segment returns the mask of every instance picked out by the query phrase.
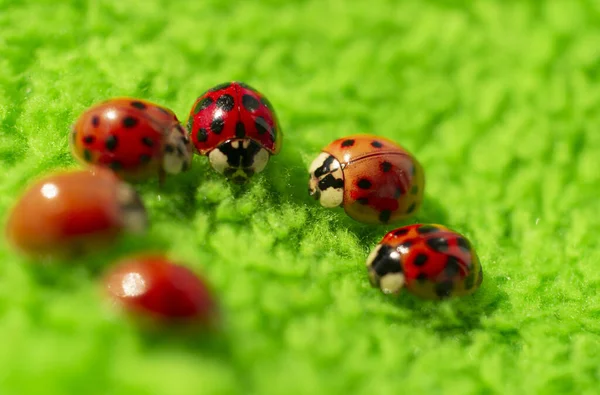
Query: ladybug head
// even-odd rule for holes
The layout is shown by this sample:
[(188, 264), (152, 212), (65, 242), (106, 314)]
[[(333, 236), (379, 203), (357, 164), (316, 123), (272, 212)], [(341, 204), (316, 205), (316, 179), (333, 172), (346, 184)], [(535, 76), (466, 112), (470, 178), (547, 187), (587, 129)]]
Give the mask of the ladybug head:
[(322, 206), (329, 208), (340, 206), (343, 202), (344, 190), (344, 176), (339, 161), (328, 153), (322, 152), (312, 163), (309, 169), (310, 173), (309, 188), (309, 194), (320, 201)]
[(269, 160), (270, 156), (269, 152), (254, 141), (249, 139), (233, 139), (223, 143), (211, 151), (208, 155), (211, 166), (218, 172), (225, 175), (229, 180), (239, 184), (245, 183), (252, 175), (261, 172), (266, 166)]
[(402, 254), (395, 248), (387, 244), (379, 244), (370, 254), (367, 259), (367, 266), (369, 273), (370, 282), (372, 286), (380, 288), (383, 293), (390, 294), (398, 294), (402, 289), (405, 283), (405, 277), (403, 272), (402, 259)]
[(163, 159), (163, 167), (164, 171), (170, 174), (177, 174), (188, 169), (190, 166), (193, 155), (191, 141), (179, 123), (172, 127), (168, 133), (165, 141)]

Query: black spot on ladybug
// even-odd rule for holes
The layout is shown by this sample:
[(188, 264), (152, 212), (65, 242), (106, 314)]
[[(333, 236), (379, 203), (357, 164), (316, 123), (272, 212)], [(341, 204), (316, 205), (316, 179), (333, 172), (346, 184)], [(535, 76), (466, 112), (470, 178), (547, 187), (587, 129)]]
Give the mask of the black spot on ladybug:
[(389, 162), (385, 161), (383, 162), (382, 162), (380, 167), (381, 167), (382, 172), (387, 173), (385, 172), (389, 172), (392, 168), (392, 164)]
[(271, 102), (264, 96), (263, 95), (260, 99), (261, 103), (268, 109), (272, 112), (274, 111)]
[(399, 229), (394, 231), (393, 234), (395, 236), (402, 236), (406, 235), (409, 231), (409, 229), (407, 228), (401, 228)]
[(371, 269), (374, 270), (377, 275), (381, 277), (391, 273), (402, 273), (402, 268), (400, 255), (396, 253), (394, 248), (388, 245), (383, 244), (380, 247), (375, 257), (371, 263)]
[(331, 174), (329, 174), (319, 181), (318, 186), (321, 191), (323, 191), (329, 188), (331, 188), (338, 189), (343, 188), (344, 184), (343, 180), (341, 179), (336, 178)]
[(435, 251), (439, 252), (443, 252), (447, 250), (448, 248), (448, 241), (443, 237), (438, 237), (434, 238), (431, 238), (426, 241), (426, 243), (429, 247)]
[(86, 144), (91, 144), (95, 142), (95, 136), (89, 135), (90, 136), (86, 136), (83, 138), (83, 142)]
[(271, 133), (270, 129), (272, 129), (270, 127), (264, 118), (260, 117), (256, 117), (255, 122), (255, 127), (256, 127), (259, 134), (260, 135), (262, 135), (268, 132)]
[(362, 178), (357, 182), (357, 186), (361, 189), (367, 189), (371, 188), (372, 184), (368, 179), (364, 178)]
[(369, 201), (370, 200), (366, 197), (359, 197), (361, 198), (357, 198), (356, 200), (359, 204), (364, 205), (368, 205)]
[(208, 134), (206, 129), (202, 128), (200, 128), (197, 133), (196, 137), (198, 142), (203, 142), (207, 141), (208, 137)]
[(231, 111), (234, 107), (235, 103), (234, 104), (234, 99), (231, 95), (227, 94), (223, 94), (217, 99), (216, 103), (217, 107), (218, 107), (224, 111), (227, 112)]
[(83, 155), (84, 159), (86, 162), (90, 162), (92, 159), (92, 155), (90, 150), (86, 149), (83, 150)]
[(444, 268), (444, 273), (449, 277), (453, 277), (458, 274), (459, 274), (460, 270), (460, 265), (459, 261), (456, 257), (452, 256), (448, 256), (447, 259), (446, 264)]
[(153, 147), (154, 145), (154, 143), (152, 139), (148, 137), (143, 137), (141, 140), (142, 144), (148, 147)]
[(118, 139), (116, 136), (112, 135), (111, 135), (107, 137), (105, 141), (105, 146), (107, 150), (111, 151), (115, 150), (118, 144)]
[(260, 103), (258, 99), (256, 99), (253, 95), (245, 94), (242, 97), (242, 104), (248, 111), (253, 112), (255, 111), (260, 107)]
[(414, 201), (407, 209), (407, 213), (409, 214), (413, 212), (414, 211), (416, 207), (416, 203)]
[(133, 101), (129, 104), (131, 104), (131, 106), (140, 110), (145, 110), (147, 107), (143, 102), (139, 101)]
[(395, 199), (399, 199), (402, 196), (403, 192), (402, 188), (399, 186), (398, 185), (395, 189), (394, 193), (394, 197)]
[(416, 266), (422, 266), (426, 264), (428, 259), (428, 256), (425, 254), (420, 253), (414, 258), (413, 263)]
[(379, 215), (379, 221), (383, 223), (387, 223), (389, 220), (391, 216), (392, 212), (391, 210), (382, 210)]
[(332, 172), (333, 170), (331, 167), (335, 160), (335, 158), (331, 155), (326, 158), (326, 159), (321, 166), (317, 168), (314, 172), (314, 176), (318, 178), (319, 178), (325, 174)]
[(93, 126), (94, 127), (98, 127), (100, 123), (100, 118), (97, 116), (93, 116), (91, 122)]
[(411, 194), (416, 195), (418, 193), (419, 189), (417, 185), (414, 185), (411, 189)]
[(417, 280), (418, 281), (422, 283), (426, 281), (428, 278), (427, 274), (422, 272), (418, 274), (416, 278)]
[(383, 144), (380, 142), (375, 140), (371, 142), (371, 146), (375, 148), (379, 148), (383, 147)]
[(238, 121), (238, 122), (236, 125), (235, 131), (235, 135), (237, 138), (241, 138), (245, 137), (246, 133), (244, 125), (242, 122)]
[(213, 102), (213, 100), (209, 97), (205, 97), (204, 99), (200, 100), (197, 104), (194, 109), (194, 113), (196, 114), (210, 106)]
[(131, 128), (135, 127), (138, 123), (138, 119), (128, 116), (124, 118), (122, 122), (123, 127), (127, 128)]
[(351, 139), (346, 139), (348, 140), (345, 140), (341, 143), (341, 147), (351, 147), (355, 144), (355, 140)]
[(139, 157), (140, 163), (145, 164), (149, 163), (151, 159), (151, 156), (146, 154), (141, 154)]
[(187, 123), (186, 127), (187, 125), (188, 132), (191, 132), (193, 127), (193, 117), (190, 116), (188, 119)]
[(436, 232), (440, 231), (440, 229), (434, 226), (428, 225), (421, 225), (417, 230), (418, 233), (421, 234), (427, 234)]
[(462, 250), (466, 252), (470, 252), (471, 248), (470, 244), (466, 239), (462, 237), (458, 237), (456, 240), (457, 244)]
[(114, 160), (116, 161), (113, 161), (107, 166), (111, 169), (115, 171), (121, 170), (123, 168), (122, 164), (118, 161)]
[(226, 82), (219, 84), (210, 89), (209, 88), (209, 92), (214, 92), (220, 90), (225, 89), (232, 85), (232, 82)]
[(224, 127), (224, 122), (222, 118), (215, 118), (211, 123), (210, 128), (213, 133), (217, 134), (217, 135), (221, 133)]
[(451, 281), (445, 281), (440, 283), (435, 286), (435, 291), (436, 295), (440, 298), (446, 298), (450, 296), (453, 288), (453, 282)]
[(416, 175), (417, 171), (416, 166), (413, 165), (411, 169), (411, 175), (414, 177)]

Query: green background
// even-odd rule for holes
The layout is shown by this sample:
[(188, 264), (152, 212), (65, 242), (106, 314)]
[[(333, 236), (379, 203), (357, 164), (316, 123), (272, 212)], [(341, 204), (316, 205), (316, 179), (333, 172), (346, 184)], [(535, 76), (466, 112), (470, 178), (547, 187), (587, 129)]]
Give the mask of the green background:
[[(57, 168), (76, 166), (67, 148), (68, 127), (88, 105), (116, 95), (139, 96), (170, 107), (184, 120), (197, 95), (217, 83), (237, 78), (265, 92), (277, 110), (285, 134), (283, 150), (249, 186), (238, 189), (210, 170), (205, 158), (195, 158), (192, 172), (170, 179), (161, 190), (154, 181), (138, 186), (150, 211), (153, 226), (145, 238), (127, 238), (113, 248), (69, 263), (29, 262), (13, 253), (2, 239), (0, 253), (0, 395), (17, 394), (258, 394), (597, 394), (600, 387), (599, 215), (600, 95), (600, 1), (383, 1), (314, 0), (296, 1), (24, 1), (0, 0), (0, 208), (3, 217), (30, 179)], [(320, 148), (339, 136), (367, 132), (393, 138), (413, 152), (425, 166), (427, 181), (425, 205), (413, 222), (438, 222), (465, 234), (475, 244), (487, 277), (475, 296), (441, 303), (424, 302), (405, 294), (394, 300), (369, 287), (364, 262), (367, 254), (390, 227), (365, 227), (347, 218), (341, 210), (325, 210), (306, 195), (307, 167)], [(149, 333), (110, 309), (100, 292), (99, 281), (103, 268), (122, 255), (149, 248), (165, 250), (210, 279), (227, 318), (220, 336)]]

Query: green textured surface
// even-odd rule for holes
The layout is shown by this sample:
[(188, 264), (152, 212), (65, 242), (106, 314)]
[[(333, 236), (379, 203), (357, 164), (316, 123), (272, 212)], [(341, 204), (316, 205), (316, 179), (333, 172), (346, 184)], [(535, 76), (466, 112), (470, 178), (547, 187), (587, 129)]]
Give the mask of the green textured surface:
[[(28, 1), (0, 0), (0, 211), (4, 214), (31, 177), (58, 167), (76, 166), (67, 149), (68, 126), (86, 106), (114, 95), (140, 96), (169, 106), (183, 119), (198, 94), (212, 85), (232, 78), (244, 81), (264, 91), (276, 108), (286, 136), (283, 151), (247, 189), (234, 189), (196, 157), (192, 173), (170, 179), (162, 191), (152, 182), (141, 187), (154, 224), (147, 238), (128, 240), (96, 256), (57, 266), (32, 266), (0, 243), (0, 394), (158, 394), (163, 395), (232, 394), (597, 394), (600, 387), (599, 217), (600, 95), (599, 83), (600, 3), (596, 1), (361, 1), (328, 0), (239, 2), (216, 0), (188, 1)], [(340, 211), (321, 209), (306, 196), (307, 165), (320, 148), (336, 137), (369, 131), (395, 139), (419, 156), (428, 178), (424, 208), (416, 220), (442, 223), (469, 236), (478, 250), (486, 275), (482, 288), (472, 297), (441, 303), (422, 302), (405, 294), (395, 302), (369, 287), (364, 267), (365, 256), (387, 229), (356, 225)], [(148, 247), (163, 248), (210, 278), (226, 313), (225, 333), (217, 339), (147, 334), (109, 309), (97, 290), (100, 270), (119, 255)]]

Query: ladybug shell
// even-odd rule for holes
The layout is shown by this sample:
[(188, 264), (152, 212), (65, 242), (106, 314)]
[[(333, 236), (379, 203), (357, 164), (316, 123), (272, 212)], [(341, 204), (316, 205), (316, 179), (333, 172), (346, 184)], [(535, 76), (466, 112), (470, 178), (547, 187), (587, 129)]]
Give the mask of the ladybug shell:
[(121, 303), (123, 307), (133, 313), (162, 321), (163, 323), (192, 322), (211, 325), (216, 317), (216, 304), (205, 282), (188, 268), (175, 264), (161, 255), (142, 255), (127, 258), (120, 261), (114, 267), (105, 277), (105, 285), (109, 295)]
[(480, 262), (475, 251), (468, 240), (461, 235), (443, 226), (435, 224), (415, 224), (396, 229), (386, 234), (368, 260), (368, 264), (372, 285), (383, 287), (383, 277), (389, 274), (400, 273), (404, 276), (404, 287), (413, 294), (426, 299), (440, 299), (452, 296), (461, 296), (473, 293), (482, 282), (483, 274)]
[(282, 135), (276, 115), (272, 106), (267, 98), (253, 88), (243, 83), (237, 82), (229, 82), (217, 86), (209, 90), (197, 99), (193, 106), (189, 116), (187, 126), (190, 133), (190, 137), (198, 153), (205, 155), (221, 144), (230, 140), (248, 138), (256, 142), (272, 154), (277, 154), (281, 148)]
[(342, 166), (344, 178), (344, 190), (343, 207), (348, 215), (358, 221), (368, 223), (385, 223), (394, 222), (405, 218), (417, 211), (421, 204), (423, 198), (424, 184), (424, 172), (420, 164), (407, 150), (390, 140), (380, 137), (368, 135), (357, 135), (339, 139), (331, 143), (323, 150), (336, 158)]
[(163, 107), (144, 100), (129, 98), (116, 98), (93, 106), (84, 112), (75, 123), (72, 134), (71, 145), (74, 156), (84, 163), (102, 166), (110, 168), (122, 177), (129, 179), (141, 179), (156, 175), (160, 171), (165, 139), (169, 130), (179, 123), (174, 113)]
[(12, 210), (7, 223), (7, 238), (16, 248), (28, 254), (41, 256), (66, 255), (87, 251), (111, 241), (127, 227), (128, 212), (123, 209), (137, 211), (145, 220), (145, 212), (137, 194), (110, 171), (99, 168), (93, 170), (73, 171), (54, 174), (40, 180), (27, 189)]

